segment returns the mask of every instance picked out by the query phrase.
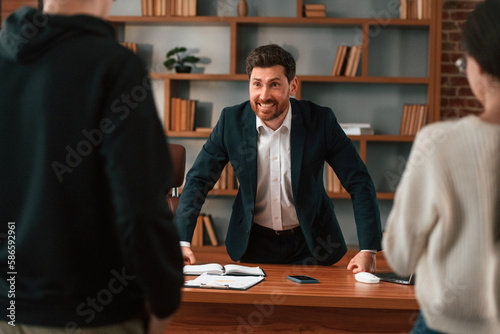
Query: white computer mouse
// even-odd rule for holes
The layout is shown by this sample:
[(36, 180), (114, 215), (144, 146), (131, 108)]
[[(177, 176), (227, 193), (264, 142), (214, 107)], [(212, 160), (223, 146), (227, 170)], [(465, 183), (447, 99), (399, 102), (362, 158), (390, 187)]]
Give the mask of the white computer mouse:
[(364, 283), (368, 283), (373, 284), (379, 283), (380, 279), (376, 276), (368, 272), (360, 272), (356, 274), (355, 275), (355, 279), (360, 282)]

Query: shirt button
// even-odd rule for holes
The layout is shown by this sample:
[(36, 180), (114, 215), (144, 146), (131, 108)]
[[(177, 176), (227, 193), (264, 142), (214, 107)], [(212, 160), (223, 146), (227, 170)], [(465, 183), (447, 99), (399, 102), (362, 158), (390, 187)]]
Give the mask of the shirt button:
[(274, 155), (273, 160), (277, 160), (278, 159), (276, 155), (275, 157)]
[(273, 181), (273, 182), (277, 182), (278, 180), (278, 178), (274, 178)]
[(277, 216), (273, 218), (276, 220), (278, 220), (280, 218)]

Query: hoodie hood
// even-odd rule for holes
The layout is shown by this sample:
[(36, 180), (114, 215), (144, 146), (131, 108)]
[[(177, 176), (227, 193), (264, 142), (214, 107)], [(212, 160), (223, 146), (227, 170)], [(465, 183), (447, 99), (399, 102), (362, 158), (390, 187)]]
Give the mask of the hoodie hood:
[(28, 62), (38, 57), (55, 44), (71, 36), (82, 32), (103, 35), (107, 37), (114, 36), (114, 30), (112, 26), (99, 18), (85, 15), (66, 16), (60, 15), (48, 15), (29, 7), (23, 7), (7, 17), (3, 24), (3, 28), (0, 32), (0, 57), (13, 62)]

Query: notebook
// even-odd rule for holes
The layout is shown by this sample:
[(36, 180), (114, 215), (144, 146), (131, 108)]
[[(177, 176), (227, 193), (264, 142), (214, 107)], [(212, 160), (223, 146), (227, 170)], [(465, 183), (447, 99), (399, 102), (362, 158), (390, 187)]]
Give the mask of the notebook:
[(394, 283), (410, 285), (414, 285), (415, 275), (411, 274), (407, 276), (402, 276), (397, 274), (393, 272), (387, 272), (385, 273), (375, 273), (376, 276), (380, 278), (381, 281), (391, 282)]
[(195, 279), (186, 281), (184, 285), (186, 287), (202, 288), (219, 289), (227, 289), (242, 290), (246, 290), (264, 280), (264, 276), (238, 276), (216, 275), (211, 275), (207, 273), (204, 273)]

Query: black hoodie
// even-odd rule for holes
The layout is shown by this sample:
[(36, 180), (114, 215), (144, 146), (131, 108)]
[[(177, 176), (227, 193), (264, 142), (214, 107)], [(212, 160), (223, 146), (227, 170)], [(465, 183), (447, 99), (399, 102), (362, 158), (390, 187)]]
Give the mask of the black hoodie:
[(170, 162), (165, 136), (155, 108), (149, 79), (143, 63), (132, 53), (117, 43), (112, 26), (98, 18), (84, 15), (72, 16), (47, 15), (25, 6), (8, 17), (0, 36), (0, 319), (27, 324), (64, 327), (108, 325), (129, 319), (142, 309), (144, 296), (156, 315), (162, 317), (172, 314), (180, 303), (180, 288), (183, 282), (181, 253), (171, 214), (166, 207), (164, 195), (171, 183)]

